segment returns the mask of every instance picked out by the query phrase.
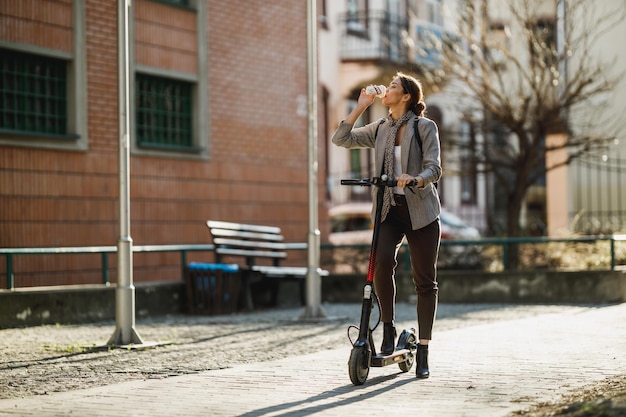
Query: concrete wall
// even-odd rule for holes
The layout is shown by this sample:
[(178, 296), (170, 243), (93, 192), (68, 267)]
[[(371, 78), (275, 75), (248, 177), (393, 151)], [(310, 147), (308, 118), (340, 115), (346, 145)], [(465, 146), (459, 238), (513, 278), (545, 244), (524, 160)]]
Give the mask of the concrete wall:
[[(443, 271), (439, 273), (440, 303), (494, 303), (597, 304), (626, 302), (626, 271), (534, 272), (501, 273), (495, 274), (476, 272)], [(115, 320), (115, 287), (97, 286), (61, 287), (46, 287), (35, 289), (21, 289), (13, 291), (0, 291), (0, 328), (53, 324), (67, 324)], [(138, 319), (154, 316), (185, 313), (187, 308), (184, 285), (180, 282), (164, 283), (141, 283), (136, 285), (136, 315)], [(360, 302), (364, 280), (363, 275), (338, 275), (322, 278), (322, 299), (324, 303), (343, 302)], [(295, 307), (299, 305), (298, 283), (286, 281), (279, 291), (279, 307)], [(415, 296), (409, 276), (398, 276), (398, 301), (415, 302)]]
[[(0, 291), (0, 328), (28, 326), (47, 324), (71, 324), (115, 320), (115, 286), (93, 285), (79, 286), (40, 287), (35, 289), (20, 289), (13, 291)], [(184, 298), (183, 286), (179, 281), (170, 283), (141, 283), (136, 285), (136, 318), (180, 313)]]
[[(451, 303), (545, 303), (549, 304), (572, 303), (614, 303), (626, 301), (626, 271), (583, 271), (575, 272), (541, 271), (494, 273), (467, 271), (439, 271), (438, 276), (440, 302)], [(322, 292), (325, 302), (360, 301), (364, 280), (362, 276), (336, 276), (324, 279)], [(409, 275), (402, 275), (397, 278), (398, 300), (411, 302), (415, 300), (415, 295)]]

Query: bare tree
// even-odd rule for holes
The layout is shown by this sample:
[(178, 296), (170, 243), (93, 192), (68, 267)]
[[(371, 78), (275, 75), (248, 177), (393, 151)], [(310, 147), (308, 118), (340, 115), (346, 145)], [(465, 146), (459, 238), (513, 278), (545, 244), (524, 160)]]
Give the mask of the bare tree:
[[(508, 21), (497, 21), (489, 15), (488, 0), (466, 1), (458, 25), (458, 38), (441, 43), (441, 67), (429, 81), (435, 84), (442, 79), (449, 80), (448, 88), (457, 87), (459, 110), (465, 120), (473, 124), (475, 130), (483, 133), (484, 140), (473, 142), (471, 152), (482, 172), (489, 172), (506, 194), (507, 215), (506, 234), (510, 237), (521, 235), (520, 215), (527, 192), (547, 171), (558, 166), (545, 167), (546, 152), (567, 149), (567, 157), (559, 165), (568, 164), (580, 156), (606, 146), (617, 134), (619, 127), (608, 123), (601, 113), (593, 113), (588, 104), (593, 98), (612, 93), (623, 74), (611, 74), (610, 63), (598, 61), (593, 52), (594, 45), (605, 32), (622, 21), (626, 9), (623, 1), (607, 2), (614, 6), (613, 10), (601, 12), (595, 0), (517, 0), (493, 2), (490, 6), (508, 7)], [(563, 133), (566, 139), (556, 146), (545, 140), (552, 133)], [(454, 146), (467, 147), (469, 143), (451, 140)], [(546, 11), (546, 3), (552, 3), (551, 11)]]

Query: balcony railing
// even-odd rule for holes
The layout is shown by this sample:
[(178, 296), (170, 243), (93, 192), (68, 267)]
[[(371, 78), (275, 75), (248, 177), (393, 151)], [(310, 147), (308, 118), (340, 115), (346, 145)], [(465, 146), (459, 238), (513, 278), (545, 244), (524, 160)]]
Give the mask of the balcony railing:
[(345, 61), (372, 61), (405, 62), (409, 61), (409, 49), (406, 40), (408, 33), (408, 20), (384, 11), (375, 11), (367, 13), (363, 12), (345, 14), (340, 17), (341, 37), (341, 58)]
[(366, 61), (387, 62), (404, 64), (409, 63), (421, 65), (431, 68), (439, 67), (443, 49), (448, 44), (458, 42), (458, 37), (441, 26), (419, 19), (408, 19), (382, 11), (366, 13), (348, 13), (341, 16), (340, 23), (342, 36), (341, 53), (342, 61)]

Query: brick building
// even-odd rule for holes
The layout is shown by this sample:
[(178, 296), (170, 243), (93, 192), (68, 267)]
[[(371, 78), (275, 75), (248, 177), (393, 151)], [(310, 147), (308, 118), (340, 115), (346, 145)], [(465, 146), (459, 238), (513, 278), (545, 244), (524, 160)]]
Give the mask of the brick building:
[[(133, 0), (131, 18), (131, 119), (135, 134), (131, 139), (130, 183), (131, 203), (131, 234), (134, 245), (210, 243), (205, 221), (209, 219), (279, 225), (288, 240), (305, 242), (308, 230), (307, 169), (307, 121), (306, 2), (233, 0), (225, 3), (211, 0)], [(117, 0), (3, 0), (0, 4), (0, 248), (115, 245), (119, 237)], [(100, 281), (100, 256), (94, 255), (15, 257), (16, 286), (93, 283)], [(175, 253), (135, 254), (134, 281), (180, 279), (179, 255)], [(0, 259), (0, 285), (4, 284), (5, 259)], [(111, 281), (115, 282), (115, 258), (110, 256)], [(207, 259), (207, 253), (191, 255), (189, 260)], [(320, 210), (320, 225), (326, 216)]]

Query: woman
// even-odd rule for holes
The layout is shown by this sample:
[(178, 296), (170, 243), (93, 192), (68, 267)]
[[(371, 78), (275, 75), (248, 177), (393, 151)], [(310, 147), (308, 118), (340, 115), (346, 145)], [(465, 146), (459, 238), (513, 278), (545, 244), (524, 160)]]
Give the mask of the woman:
[[(426, 108), (420, 82), (413, 77), (397, 72), (382, 99), (382, 104), (389, 108), (388, 117), (359, 128), (353, 128), (354, 124), (363, 112), (373, 103), (375, 96), (369, 95), (362, 88), (356, 107), (340, 124), (331, 141), (336, 145), (348, 148), (375, 148), (375, 172), (388, 175), (397, 179), (397, 187), (374, 187), (373, 192), (385, 192), (379, 235), (374, 276), (374, 285), (380, 304), (383, 327), (383, 340), (380, 352), (386, 355), (394, 353), (396, 332), (394, 325), (396, 288), (395, 279), (396, 257), (402, 241), (405, 236), (409, 247), (413, 281), (417, 294), (418, 344), (416, 374), (417, 378), (428, 378), (430, 374), (428, 364), (428, 346), (431, 336), (437, 307), (438, 289), (436, 278), (436, 266), (440, 242), (440, 226), (439, 217), (441, 205), (435, 184), (441, 178), (440, 147), (437, 126), (432, 120), (423, 117)], [(414, 180), (415, 188), (405, 191), (405, 187)]]

